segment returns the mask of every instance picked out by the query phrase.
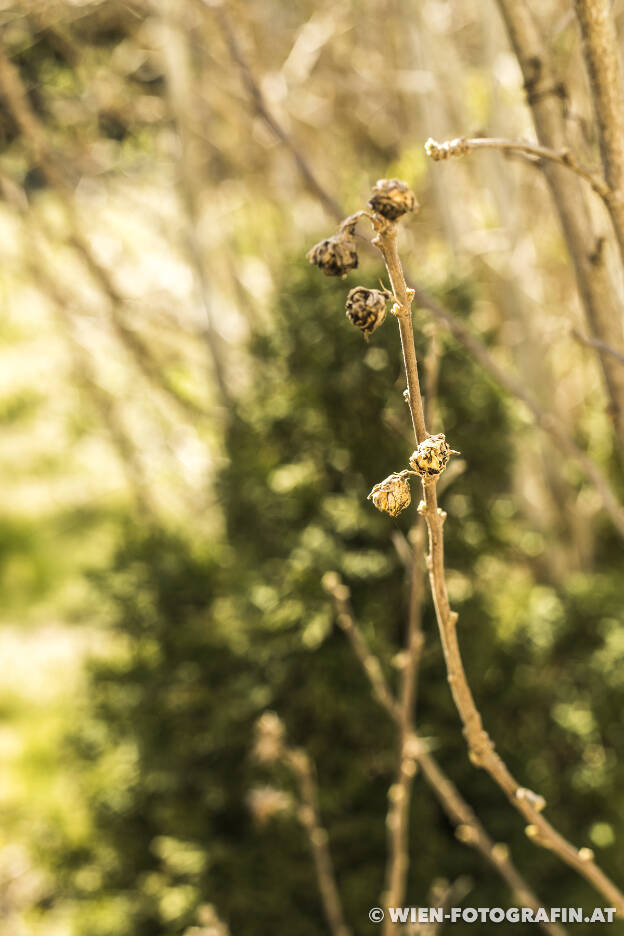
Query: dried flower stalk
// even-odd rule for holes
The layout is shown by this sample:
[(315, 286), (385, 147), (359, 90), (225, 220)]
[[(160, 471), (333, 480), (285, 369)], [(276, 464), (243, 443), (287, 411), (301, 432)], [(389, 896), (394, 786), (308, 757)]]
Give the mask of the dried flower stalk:
[[(579, 465), (583, 473), (598, 491), (605, 509), (619, 534), (624, 538), (624, 511), (607, 478), (598, 465), (576, 444), (563, 425), (543, 410), (521, 382), (499, 366), (484, 343), (467, 329), (461, 319), (437, 302), (420, 287), (414, 286), (415, 299), (419, 307), (428, 309), (438, 321), (443, 323), (479, 364), (506, 390), (525, 404), (536, 425), (562, 450)], [(592, 329), (598, 335), (609, 335), (618, 312), (611, 304), (614, 291), (598, 246), (593, 254), (587, 251), (587, 239), (600, 243), (592, 233), (592, 225), (580, 197), (577, 178), (571, 177), (571, 184), (567, 183), (556, 166), (558, 176), (547, 175), (562, 221), (569, 249), (576, 266), (580, 293)], [(333, 218), (342, 220), (344, 212), (319, 181), (302, 151), (269, 109), (243, 52), (225, 8), (218, 7), (220, 25), (226, 36), (233, 60), (239, 67), (257, 113), (291, 154), (303, 179)], [(529, 88), (535, 85), (535, 59), (530, 50), (543, 51), (531, 17), (521, 0), (498, 0), (502, 12), (509, 15), (508, 28)], [(539, 70), (543, 78), (535, 92), (531, 91), (530, 100), (536, 115), (536, 128), (546, 134), (551, 122), (557, 129), (552, 134), (552, 147), (565, 143), (564, 124), (557, 124), (557, 115), (552, 110), (553, 77), (545, 64)], [(617, 428), (624, 448), (624, 373), (602, 362)], [(200, 0), (204, 10), (208, 11), (208, 0)], [(353, 218), (366, 213), (358, 212)]]
[[(624, 894), (593, 861), (567, 841), (543, 816), (532, 798), (521, 794), (522, 789), (495, 750), (494, 745), (484, 728), (464, 670), (456, 632), (458, 616), (450, 607), (445, 575), (443, 525), (446, 515), (437, 505), (437, 477), (422, 480), (423, 496), (419, 510), (426, 519), (429, 535), (429, 553), (427, 559), (430, 583), (452, 696), (461, 719), (472, 762), (486, 770), (507, 796), (510, 802), (536, 831), (532, 837), (535, 843), (550, 849), (585, 878), (617, 908), (618, 914), (624, 916)], [(396, 314), (399, 324), (408, 389), (408, 398), (416, 439), (419, 444), (428, 436), (419, 384), (411, 314), (414, 291), (408, 289), (398, 251), (396, 225), (385, 220), (381, 223), (374, 219), (377, 234), (373, 241), (382, 253), (396, 300)]]
[[(613, 317), (609, 303), (613, 297), (612, 283), (600, 250), (587, 253), (588, 232), (592, 230), (586, 205), (579, 196), (578, 181), (571, 173), (561, 173), (561, 167), (554, 166), (548, 176), (560, 214), (568, 246), (575, 265), (580, 293), (592, 328), (597, 334), (608, 335)], [(491, 372), (500, 383), (526, 403), (537, 423), (559, 441), (565, 440), (565, 450), (579, 462), (598, 489), (617, 528), (624, 536), (624, 514), (601, 471), (554, 422), (550, 416), (542, 411), (517, 381), (506, 379), (506, 374), (497, 366), (482, 343), (470, 333), (456, 317), (418, 290), (418, 301), (421, 306), (431, 309), (471, 351), (477, 351), (477, 360)], [(522, 68), (539, 130), (545, 127), (544, 141), (555, 150), (565, 147), (565, 129), (562, 118), (558, 124), (551, 111), (551, 95), (556, 92), (555, 82), (548, 86), (548, 72), (542, 70), (542, 59), (526, 51), (540, 42), (540, 37), (522, 0), (498, 0)], [(229, 44), (234, 57), (243, 72), (245, 81), (258, 113), (292, 154), (304, 179), (334, 217), (341, 217), (340, 209), (320, 185), (301, 153), (258, 96), (259, 88), (240, 52), (240, 46), (235, 52)], [(417, 441), (424, 439), (426, 432), (417, 371), (410, 312), (408, 324), (405, 316), (398, 316), (408, 387), (407, 396)], [(591, 880), (610, 900), (614, 898), (620, 912), (624, 912), (624, 896), (597, 867), (595, 875), (589, 865), (578, 868), (578, 851), (553, 831), (553, 837), (548, 836), (550, 847), (563, 853), (565, 860)], [(442, 517), (438, 514), (434, 485), (425, 486), (427, 519), (434, 524), (429, 537), (437, 555), (443, 547)], [(613, 403), (620, 437), (624, 439), (624, 379), (619, 383), (606, 368), (606, 381)], [(403, 293), (411, 311), (411, 300), (399, 262), (396, 275), (403, 280)], [(512, 779), (509, 794), (517, 809), (522, 801), (514, 802), (515, 790), (522, 789)], [(380, 701), (384, 696), (383, 682), (376, 677), (376, 692)], [(446, 597), (447, 620), (452, 631), (455, 622)], [(545, 134), (554, 126), (555, 131), (549, 140)], [(230, 23), (222, 27), (234, 35)], [(469, 724), (474, 724), (469, 712), (465, 712)], [(563, 176), (569, 176), (572, 184), (563, 182)], [(468, 695), (474, 709), (474, 704), (468, 687)], [(525, 806), (533, 815), (535, 809)], [(379, 668), (369, 664), (374, 672)], [(443, 581), (443, 595), (447, 591)], [(439, 609), (445, 610), (443, 601)]]

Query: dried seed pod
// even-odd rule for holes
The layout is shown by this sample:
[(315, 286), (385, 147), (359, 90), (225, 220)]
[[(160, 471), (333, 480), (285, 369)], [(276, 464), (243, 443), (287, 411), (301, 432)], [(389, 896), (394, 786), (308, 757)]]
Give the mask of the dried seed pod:
[(375, 485), (368, 497), (377, 509), (388, 514), (393, 517), (398, 517), (402, 511), (411, 504), (411, 493), (408, 480), (403, 473), (393, 473), (381, 482)]
[(319, 267), (326, 276), (344, 276), (351, 270), (358, 267), (358, 257), (355, 242), (353, 236), (353, 227), (342, 229), (332, 236), (316, 244), (306, 255), (310, 263)]
[(446, 466), (450, 455), (459, 453), (451, 449), (446, 441), (444, 434), (438, 434), (429, 437), (420, 443), (409, 459), (409, 463), (412, 469), (423, 478), (431, 478), (439, 476)]
[(383, 179), (377, 181), (373, 188), (368, 204), (372, 210), (390, 221), (394, 221), (406, 213), (414, 211), (417, 207), (416, 197), (405, 182), (397, 179)]
[(346, 302), (346, 315), (350, 322), (357, 327), (366, 335), (370, 335), (381, 325), (385, 318), (387, 298), (385, 293), (376, 289), (368, 289), (359, 285), (350, 290)]

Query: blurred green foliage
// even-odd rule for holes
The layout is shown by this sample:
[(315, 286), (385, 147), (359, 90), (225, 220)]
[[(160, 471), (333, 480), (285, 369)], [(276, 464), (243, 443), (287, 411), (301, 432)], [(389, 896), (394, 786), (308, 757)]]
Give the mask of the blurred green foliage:
[[(323, 812), (347, 912), (356, 932), (365, 932), (365, 913), (383, 887), (385, 796), (394, 771), (394, 739), (386, 716), (376, 705), (319, 583), (325, 571), (338, 570), (350, 586), (357, 618), (393, 683), (392, 659), (405, 638), (405, 573), (391, 542), (392, 531), (408, 534), (413, 511), (394, 521), (375, 512), (365, 496), (375, 481), (404, 466), (411, 447), (394, 323), (391, 319), (367, 346), (343, 316), (344, 285), (325, 281), (297, 260), (290, 265), (270, 324), (257, 326), (250, 340), (248, 378), (229, 417), (225, 442), (227, 462), (215, 484), (227, 523), (223, 539), (205, 547), (189, 532), (127, 526), (111, 568), (97, 576), (111, 641), (90, 665), (88, 695), (64, 750), (88, 817), (81, 837), (56, 834), (41, 846), (38, 859), (52, 868), (62, 897), (73, 902), (77, 931), (101, 936), (178, 936), (194, 923), (201, 905), (214, 902), (233, 933), (252, 936), (280, 928), (308, 936), (326, 931), (306, 839), (293, 816), (260, 823), (249, 808), (249, 792), (268, 783), (293, 792), (289, 774), (258, 767), (250, 755), (253, 720), (268, 707), (283, 715), (292, 743), (305, 746), (317, 763)], [(617, 569), (572, 576), (562, 588), (542, 579), (530, 530), (514, 513), (507, 494), (516, 418), (499, 394), (456, 346), (444, 338), (439, 393), (445, 431), (471, 467), (453, 481), (443, 499), (454, 506), (448, 522), (448, 559), (466, 666), (489, 730), (520, 781), (544, 793), (557, 823), (575, 841), (593, 845), (606, 869), (616, 874), (620, 862), (613, 837), (622, 839), (622, 771), (614, 752), (622, 746), (621, 579)], [(470, 766), (449, 694), (430, 605), (424, 620), (427, 639), (418, 705), (418, 726), (495, 838), (509, 843), (518, 864), (549, 906), (595, 905), (595, 896), (556, 860), (527, 842), (520, 821), (488, 779)], [(433, 879), (470, 873), (470, 906), (493, 906), (512, 900), (488, 866), (458, 842), (431, 792), (420, 779), (414, 788), (409, 903), (425, 902)], [(471, 287), (456, 284), (445, 297), (461, 316), (471, 314)]]

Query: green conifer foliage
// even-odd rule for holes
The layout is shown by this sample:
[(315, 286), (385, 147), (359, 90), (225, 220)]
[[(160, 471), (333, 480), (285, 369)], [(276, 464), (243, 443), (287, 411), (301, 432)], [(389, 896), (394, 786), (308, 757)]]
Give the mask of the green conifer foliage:
[[(390, 539), (393, 531), (406, 534), (417, 515), (409, 509), (396, 521), (377, 513), (365, 497), (375, 482), (407, 464), (411, 441), (392, 316), (367, 344), (344, 317), (344, 289), (293, 263), (269, 324), (257, 327), (249, 342), (249, 377), (228, 423), (225, 440), (227, 461), (215, 485), (225, 520), (225, 541), (202, 550), (187, 536), (159, 531), (128, 531), (114, 566), (100, 583), (109, 605), (114, 649), (91, 669), (89, 710), (80, 717), (73, 750), (84, 763), (85, 789), (94, 819), (93, 838), (73, 852), (55, 853), (70, 891), (81, 894), (90, 934), (108, 936), (101, 905), (123, 901), (114, 923), (115, 936), (179, 936), (194, 922), (199, 905), (213, 901), (236, 936), (260, 936), (276, 930), (310, 936), (326, 931), (305, 836), (293, 816), (283, 815), (263, 825), (252, 817), (247, 800), (252, 788), (269, 784), (293, 794), (289, 773), (259, 767), (250, 756), (253, 720), (268, 707), (283, 716), (292, 744), (305, 746), (317, 764), (321, 804), (347, 914), (360, 933), (383, 885), (386, 795), (394, 770), (393, 729), (373, 699), (321, 587), (322, 574), (337, 569), (351, 588), (355, 611), (367, 638), (394, 682), (391, 660), (404, 639), (406, 595), (403, 569)], [(621, 648), (617, 625), (622, 591), (615, 572), (578, 577), (561, 589), (539, 579), (539, 570), (509, 531), (519, 520), (508, 504), (515, 418), (498, 391), (452, 343), (444, 344), (439, 392), (443, 429), (469, 466), (448, 488), (448, 564), (463, 589), (455, 598), (467, 670), (491, 734), (519, 777), (545, 795), (564, 831), (576, 841), (605, 846), (601, 861), (609, 871), (618, 865), (610, 837), (617, 829), (622, 773), (612, 754), (621, 743)], [(431, 608), (426, 605), (424, 623), (427, 640), (418, 700), (418, 726), (495, 838), (507, 841), (528, 878), (552, 905), (594, 905), (586, 886), (526, 840), (519, 822), (485, 776), (470, 766), (449, 694)], [(451, 826), (424, 781), (417, 778), (414, 795), (409, 903), (425, 902), (432, 879), (470, 874), (472, 906), (504, 905), (514, 899), (479, 857), (455, 840)], [(456, 286), (445, 296), (464, 316), (471, 314), (470, 289)], [(99, 886), (80, 892), (85, 866), (98, 867)]]

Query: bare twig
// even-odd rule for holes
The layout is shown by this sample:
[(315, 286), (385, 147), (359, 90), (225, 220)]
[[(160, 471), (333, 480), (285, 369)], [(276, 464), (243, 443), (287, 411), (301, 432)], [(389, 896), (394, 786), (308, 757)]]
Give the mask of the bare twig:
[(530, 392), (521, 381), (497, 363), (483, 342), (469, 330), (463, 322), (449, 310), (418, 287), (413, 287), (414, 298), (417, 305), (427, 309), (440, 321), (445, 324), (456, 339), (469, 351), (471, 355), (496, 381), (500, 385), (524, 404), (532, 415), (534, 421), (556, 444), (559, 449), (564, 452), (579, 465), (587, 479), (592, 483), (601, 497), (605, 510), (619, 534), (624, 538), (624, 508), (614, 492), (609, 480), (602, 470), (574, 441), (568, 434), (563, 426), (549, 413), (543, 410)]
[[(387, 906), (400, 906), (404, 900), (407, 875), (409, 868), (409, 822), (411, 793), (417, 762), (414, 756), (412, 732), (416, 695), (418, 669), (424, 640), (421, 624), (424, 593), (424, 577), (422, 565), (422, 556), (424, 548), (424, 529), (421, 521), (415, 528), (413, 544), (409, 596), (408, 629), (400, 682), (398, 706), (398, 763), (396, 779), (389, 791), (389, 806), (387, 818), (388, 853), (385, 902)], [(384, 935), (388, 936), (396, 927), (387, 915), (384, 921)]]
[(439, 323), (436, 319), (432, 319), (427, 325), (427, 346), (424, 359), (424, 402), (426, 423), (431, 426), (437, 427), (439, 419), (437, 403), (437, 392), (441, 355), (441, 345)]
[[(135, 446), (125, 428), (115, 398), (103, 388), (97, 378), (91, 361), (87, 352), (73, 334), (73, 324), (70, 312), (71, 298), (66, 295), (59, 285), (41, 264), (30, 263), (27, 259), (32, 271), (34, 279), (45, 287), (45, 295), (50, 300), (57, 319), (61, 325), (73, 362), (73, 366), (76, 382), (83, 386), (95, 410), (109, 434), (114, 447), (125, 470), (129, 487), (134, 496), (139, 511), (144, 517), (153, 518), (156, 514), (145, 472)], [(32, 250), (32, 243), (28, 249)]]
[[(443, 525), (447, 515), (437, 505), (436, 479), (423, 479), (423, 500), (418, 510), (425, 516), (429, 533), (429, 553), (427, 560), (430, 582), (451, 692), (461, 719), (472, 762), (486, 770), (506, 795), (511, 804), (528, 820), (527, 834), (535, 843), (551, 850), (586, 879), (616, 907), (618, 914), (624, 916), (624, 894), (594, 862), (592, 852), (587, 848), (578, 849), (566, 840), (545, 818), (541, 812), (545, 805), (543, 799), (520, 787), (497, 752), (483, 725), (466, 676), (457, 638), (456, 627), (458, 616), (451, 608), (447, 590), (444, 560)], [(396, 224), (381, 219), (377, 224), (378, 234), (374, 241), (383, 255), (396, 300), (395, 313), (399, 322), (410, 404), (416, 439), (419, 444), (427, 435), (419, 389), (411, 310), (414, 291), (408, 289), (398, 252)]]
[(203, 7), (215, 15), (225, 39), (232, 59), (238, 67), (246, 89), (258, 114), (277, 139), (290, 151), (305, 182), (309, 189), (321, 202), (331, 216), (339, 218), (343, 216), (339, 205), (320, 183), (304, 155), (292, 138), (275, 118), (266, 102), (260, 86), (254, 76), (232, 24), (224, 3), (211, 3), (206, 0), (199, 0)]
[(302, 805), (299, 811), (299, 818), (307, 834), (315, 866), (319, 888), (326, 916), (333, 936), (350, 936), (350, 931), (345, 922), (328, 843), (328, 835), (321, 822), (318, 804), (318, 788), (312, 763), (306, 752), (301, 749), (287, 748), (286, 753), (286, 761), (294, 773), (298, 783)]
[(50, 300), (57, 320), (60, 324), (71, 355), (76, 382), (83, 386), (108, 433), (125, 471), (129, 487), (133, 494), (140, 513), (146, 517), (154, 517), (155, 509), (144, 469), (135, 447), (125, 428), (114, 397), (103, 388), (98, 380), (88, 354), (75, 338), (71, 312), (72, 299), (54, 277), (50, 275), (41, 258), (41, 246), (37, 242), (38, 232), (28, 218), (28, 203), (23, 189), (2, 171), (0, 181), (4, 195), (22, 217), (24, 223), (22, 231), (25, 243), (22, 251), (24, 260), (31, 271), (35, 282), (45, 286), (45, 295)]
[(191, 72), (191, 64), (188, 49), (188, 37), (178, 25), (174, 13), (179, 7), (178, 0), (169, 0), (166, 4), (156, 4), (158, 14), (162, 15), (167, 37), (163, 52), (166, 71), (168, 96), (172, 117), (178, 132), (180, 151), (178, 170), (178, 185), (182, 207), (185, 215), (184, 239), (190, 265), (194, 273), (198, 297), (203, 311), (206, 346), (209, 352), (215, 381), (223, 407), (228, 408), (230, 399), (223, 349), (223, 340), (217, 329), (206, 269), (202, 253), (199, 230), (200, 220), (197, 192), (201, 190), (202, 182), (192, 146), (192, 122), (191, 115), (197, 103), (188, 91), (195, 86)]
[(345, 921), (329, 848), (327, 833), (321, 822), (318, 800), (318, 788), (313, 762), (304, 750), (287, 745), (286, 730), (280, 717), (274, 712), (267, 711), (257, 720), (254, 752), (256, 759), (265, 764), (283, 763), (293, 773), (299, 792), (299, 808), (296, 815), (306, 831), (312, 853), (321, 898), (332, 936), (351, 936)]
[(149, 348), (138, 332), (127, 325), (121, 312), (123, 300), (108, 270), (95, 256), (86, 239), (78, 227), (72, 205), (67, 204), (70, 210), (69, 219), (72, 227), (67, 241), (82, 260), (84, 265), (107, 298), (109, 303), (111, 325), (120, 342), (126, 349), (147, 381), (163, 393), (182, 410), (199, 417), (205, 417), (206, 411), (194, 401), (181, 393), (167, 377), (161, 365), (153, 356)]
[[(472, 888), (472, 881), (467, 876), (461, 876), (452, 883), (444, 882), (434, 883), (429, 892), (429, 906), (439, 908), (444, 918), (445, 911), (452, 907), (457, 907)], [(407, 936), (436, 936), (443, 924), (442, 922), (428, 922), (419, 924), (408, 924), (406, 928)]]
[(601, 175), (578, 163), (572, 152), (566, 148), (557, 151), (537, 143), (496, 138), (458, 138), (440, 143), (431, 138), (425, 144), (426, 154), (436, 162), (456, 156), (463, 156), (477, 150), (490, 149), (521, 153), (539, 160), (547, 160), (568, 168), (581, 177), (606, 201), (609, 195), (609, 187)]
[(286, 730), (281, 718), (275, 713), (266, 711), (256, 723), (256, 735), (254, 753), (259, 761), (266, 764), (283, 763), (293, 773), (299, 792), (299, 808), (296, 815), (306, 831), (313, 857), (321, 898), (332, 936), (350, 936), (350, 931), (345, 922), (328, 843), (328, 835), (321, 822), (318, 799), (318, 786), (312, 760), (304, 750), (287, 745)]
[[(621, 312), (617, 289), (607, 263), (603, 237), (598, 234), (590, 213), (581, 179), (567, 168), (548, 161), (543, 168), (560, 220), (567, 247), (574, 266), (579, 293), (585, 312), (589, 330), (592, 336), (616, 347), (621, 341)], [(546, 44), (526, 0), (496, 0), (521, 69), (539, 143), (556, 152), (568, 150), (567, 129), (563, 106), (566, 92), (550, 63), (550, 49)], [(614, 360), (602, 356), (601, 363), (620, 449), (624, 452), (624, 373)]]
[(624, 263), (624, 82), (620, 60), (620, 50), (610, 0), (575, 0), (575, 7), (583, 41), (583, 49), (597, 121), (604, 172), (609, 188), (607, 202), (622, 257)]
[[(426, 780), (447, 815), (456, 828), (457, 838), (463, 843), (477, 850), (507, 883), (519, 902), (536, 910), (543, 904), (534, 893), (513, 864), (507, 846), (493, 841), (471, 808), (428, 750), (427, 745), (411, 726), (409, 751), (412, 758), (416, 760)], [(349, 589), (341, 581), (337, 574), (331, 573), (324, 577), (323, 584), (333, 599), (339, 624), (347, 636), (358, 660), (369, 681), (374, 697), (392, 719), (400, 726), (402, 717), (401, 707), (396, 701), (385, 679), (379, 660), (370, 650), (353, 614), (349, 598)], [(542, 924), (543, 928), (554, 936), (561, 936), (565, 931), (557, 924)]]
[(76, 214), (71, 183), (65, 171), (65, 165), (50, 146), (45, 131), (31, 107), (25, 89), (18, 71), (8, 59), (0, 43), (0, 88), (22, 133), (32, 156), (41, 168), (48, 182), (55, 190), (65, 211), (69, 229), (67, 241), (76, 252), (109, 301), (112, 325), (120, 340), (132, 356), (136, 364), (145, 377), (158, 389), (165, 392), (178, 406), (197, 415), (206, 415), (204, 410), (179, 392), (166, 376), (139, 335), (127, 326), (120, 311), (123, 303), (123, 298), (118, 291), (107, 269), (98, 261), (81, 231)]
[(624, 354), (602, 341), (583, 334), (576, 329), (572, 329), (571, 332), (572, 336), (580, 343), (594, 348), (598, 350), (602, 353), (610, 355), (622, 364), (624, 364)]

